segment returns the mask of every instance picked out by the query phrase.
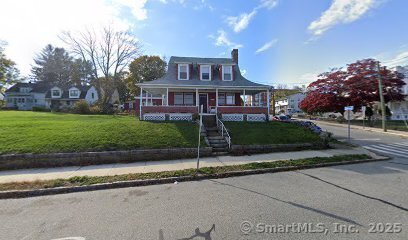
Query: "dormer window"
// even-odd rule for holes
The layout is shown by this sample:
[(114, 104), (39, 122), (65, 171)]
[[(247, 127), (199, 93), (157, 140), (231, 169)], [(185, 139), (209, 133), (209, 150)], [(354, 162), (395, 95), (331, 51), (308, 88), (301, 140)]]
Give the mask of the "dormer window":
[(60, 97), (61, 93), (60, 90), (52, 90), (52, 97)]
[(178, 79), (181, 80), (188, 80), (189, 78), (189, 74), (188, 70), (189, 66), (188, 64), (179, 64), (178, 67)]
[(225, 81), (232, 81), (232, 66), (222, 66), (222, 80)]
[(209, 65), (201, 65), (200, 68), (200, 72), (201, 74), (200, 79), (204, 81), (210, 81), (211, 79), (211, 66)]
[(77, 98), (79, 95), (79, 90), (75, 89), (71, 89), (73, 90), (70, 90), (69, 94), (70, 98)]

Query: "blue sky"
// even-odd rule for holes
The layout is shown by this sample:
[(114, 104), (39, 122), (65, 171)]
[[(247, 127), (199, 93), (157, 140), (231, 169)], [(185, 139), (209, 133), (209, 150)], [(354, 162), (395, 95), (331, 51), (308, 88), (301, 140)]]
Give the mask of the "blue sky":
[(144, 53), (165, 56), (229, 57), (232, 48), (239, 47), (240, 65), (241, 69), (250, 80), (261, 83), (274, 84), (300, 85), (309, 83), (317, 74), (327, 70), (331, 67), (338, 67), (362, 58), (375, 57), (392, 65), (407, 64), (408, 48), (407, 14), (408, 2), (404, 0), (224, 0), (89, 0), (39, 0), (35, 1), (23, 0), (4, 0), (3, 8), (7, 13), (0, 16), (0, 38), (9, 42), (8, 55), (16, 61), (24, 74), (28, 73), (35, 53), (48, 43), (62, 45), (57, 36), (62, 30), (79, 30), (87, 26), (101, 26), (107, 23), (116, 25), (121, 28), (130, 28), (143, 45)]

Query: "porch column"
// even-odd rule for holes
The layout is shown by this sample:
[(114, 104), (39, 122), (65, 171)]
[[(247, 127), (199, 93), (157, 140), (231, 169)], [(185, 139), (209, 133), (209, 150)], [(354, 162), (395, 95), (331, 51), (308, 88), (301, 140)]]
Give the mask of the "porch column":
[(268, 88), (267, 93), (267, 107), (268, 111), (267, 114), (267, 118), (269, 121), (270, 107), (270, 93)]
[(141, 121), (142, 119), (142, 107), (143, 93), (143, 87), (140, 87), (140, 96), (139, 107), (140, 113), (139, 117)]
[(196, 93), (196, 106), (199, 107), (199, 95), (197, 87), (195, 90), (197, 91), (195, 91)]
[(166, 106), (169, 106), (169, 90), (170, 89), (166, 88)]
[(244, 107), (246, 107), (246, 92), (244, 88), (243, 92), (243, 96), (244, 100), (243, 98), (244, 102)]
[(218, 113), (218, 88), (216, 88), (216, 113)]

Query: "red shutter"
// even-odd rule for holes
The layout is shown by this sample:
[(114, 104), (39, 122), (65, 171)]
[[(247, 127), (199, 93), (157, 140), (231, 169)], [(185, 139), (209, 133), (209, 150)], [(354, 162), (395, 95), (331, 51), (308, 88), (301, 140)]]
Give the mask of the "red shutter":
[(220, 80), (222, 80), (222, 73), (223, 75), (222, 70), (222, 66), (220, 66), (219, 71)]
[(234, 66), (232, 66), (231, 69), (232, 70), (231, 73), (231, 79), (233, 82), (234, 78)]
[(177, 63), (175, 66), (176, 66), (176, 72), (175, 70), (176, 74), (176, 79), (178, 79), (179, 73), (178, 72), (179, 68)]
[(189, 64), (189, 72), (190, 72), (188, 80), (192, 78), (193, 66), (192, 64)]
[(198, 79), (202, 80), (201, 79), (201, 65), (198, 65)]

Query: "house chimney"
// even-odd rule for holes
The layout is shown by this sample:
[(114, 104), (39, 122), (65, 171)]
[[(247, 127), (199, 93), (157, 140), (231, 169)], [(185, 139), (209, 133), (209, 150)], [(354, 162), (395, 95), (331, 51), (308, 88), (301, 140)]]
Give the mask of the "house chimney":
[(233, 62), (237, 64), (238, 64), (238, 49), (233, 49), (231, 53), (231, 57)]

